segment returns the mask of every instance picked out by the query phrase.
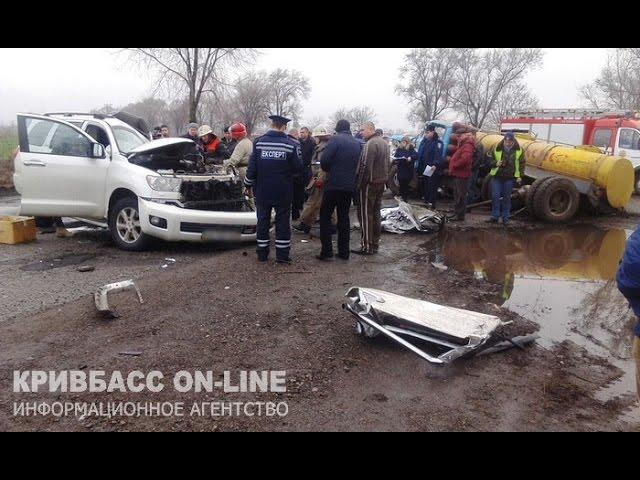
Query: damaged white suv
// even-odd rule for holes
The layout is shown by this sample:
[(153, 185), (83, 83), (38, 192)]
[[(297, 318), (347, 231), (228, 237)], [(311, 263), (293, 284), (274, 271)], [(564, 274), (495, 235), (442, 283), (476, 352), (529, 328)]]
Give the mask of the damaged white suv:
[(51, 217), (72, 217), (88, 223), (109, 228), (115, 243), (124, 250), (140, 251), (147, 247), (151, 237), (172, 241), (217, 241), (228, 242), (255, 241), (257, 217), (249, 199), (245, 196), (241, 180), (233, 168), (206, 164), (202, 156), (196, 152), (194, 142), (180, 137), (151, 141), (130, 125), (112, 116), (68, 113), (42, 115), (18, 114), (20, 150), (15, 159), (14, 184), (21, 197), (20, 215)]

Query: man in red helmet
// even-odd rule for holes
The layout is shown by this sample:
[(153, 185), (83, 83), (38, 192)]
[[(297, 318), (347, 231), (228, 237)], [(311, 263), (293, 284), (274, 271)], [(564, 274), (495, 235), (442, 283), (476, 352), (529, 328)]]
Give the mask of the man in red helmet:
[(248, 137), (246, 127), (243, 123), (235, 123), (230, 128), (231, 137), (238, 142), (234, 149), (230, 158), (225, 161), (225, 165), (232, 165), (238, 170), (242, 179), (246, 178), (245, 177), (250, 158), (253, 152), (253, 143)]

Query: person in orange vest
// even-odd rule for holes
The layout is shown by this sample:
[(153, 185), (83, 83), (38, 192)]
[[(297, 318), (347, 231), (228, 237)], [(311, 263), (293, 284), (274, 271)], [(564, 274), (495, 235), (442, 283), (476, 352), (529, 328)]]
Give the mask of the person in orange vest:
[(202, 125), (198, 130), (198, 135), (204, 152), (205, 158), (216, 158), (220, 156), (218, 150), (221, 143), (220, 139), (214, 134), (212, 128), (207, 125)]

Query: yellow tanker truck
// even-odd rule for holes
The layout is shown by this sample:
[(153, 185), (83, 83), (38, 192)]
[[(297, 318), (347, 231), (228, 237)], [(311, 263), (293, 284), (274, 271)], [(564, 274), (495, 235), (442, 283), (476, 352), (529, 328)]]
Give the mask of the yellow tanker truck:
[[(521, 193), (530, 212), (541, 220), (551, 223), (563, 223), (572, 219), (577, 213), (582, 202), (596, 211), (611, 210), (623, 210), (630, 200), (634, 190), (634, 169), (632, 163), (626, 158), (604, 154), (596, 147), (583, 146), (579, 147), (570, 147), (536, 140), (527, 134), (515, 134), (524, 153), (526, 162), (525, 182), (526, 186)], [(426, 124), (433, 124), (443, 142), (443, 157), (448, 160), (455, 151), (460, 133), (471, 131), (475, 132), (477, 142), (482, 144), (485, 152), (491, 153), (504, 137), (499, 133), (479, 131), (463, 124), (432, 121)], [(484, 195), (487, 199), (488, 179), (484, 179)]]

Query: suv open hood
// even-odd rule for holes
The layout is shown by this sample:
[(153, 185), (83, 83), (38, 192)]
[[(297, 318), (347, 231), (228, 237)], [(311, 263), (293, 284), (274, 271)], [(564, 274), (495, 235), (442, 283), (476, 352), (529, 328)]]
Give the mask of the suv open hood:
[(145, 153), (157, 153), (163, 151), (180, 151), (179, 144), (186, 150), (189, 145), (192, 149), (195, 144), (192, 140), (184, 138), (165, 138), (162, 139), (151, 141), (136, 148), (129, 152), (131, 156), (136, 154)]

